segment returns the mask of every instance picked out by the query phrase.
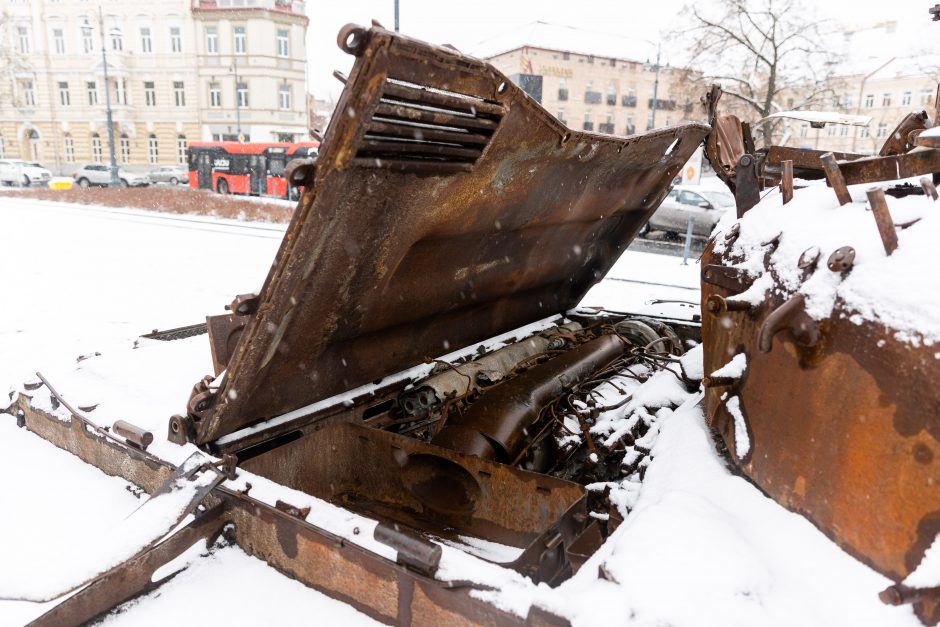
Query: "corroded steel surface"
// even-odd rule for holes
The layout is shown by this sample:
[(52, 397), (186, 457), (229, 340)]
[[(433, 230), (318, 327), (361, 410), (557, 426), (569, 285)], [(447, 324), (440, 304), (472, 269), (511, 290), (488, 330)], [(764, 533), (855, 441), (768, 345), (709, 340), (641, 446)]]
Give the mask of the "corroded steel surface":
[[(773, 338), (769, 353), (758, 349), (759, 330), (769, 315), (783, 304), (783, 298), (773, 297), (754, 312), (707, 313), (703, 316), (704, 372), (711, 373), (725, 365), (733, 354), (747, 354), (746, 374), (732, 386), (706, 389), (706, 416), (728, 445), (729, 453), (742, 471), (775, 500), (803, 514), (850, 553), (895, 580), (901, 580), (915, 568), (940, 529), (940, 493), (935, 458), (940, 452), (940, 366), (933, 348), (900, 342), (889, 330), (869, 324), (855, 325), (838, 306), (830, 319), (819, 325), (822, 337), (814, 347), (799, 346), (788, 329)], [(721, 398), (726, 393), (738, 395), (751, 446), (743, 460), (735, 454), (735, 422)], [(703, 306), (713, 294), (730, 297), (736, 292), (703, 283)], [(724, 261), (708, 247), (703, 259), (715, 264)]]
[(340, 46), (357, 58), (315, 164), (294, 175), (311, 178), (259, 297), (258, 312), (250, 315), (218, 393), (189, 406), (195, 441), (208, 442), (236, 429), (372, 381), (433, 356), (571, 308), (606, 273), (663, 198), (672, 179), (705, 135), (706, 125), (688, 124), (629, 139), (577, 132), (565, 127), (490, 65), (448, 49), (428, 45), (379, 28), (346, 27), (340, 35)]

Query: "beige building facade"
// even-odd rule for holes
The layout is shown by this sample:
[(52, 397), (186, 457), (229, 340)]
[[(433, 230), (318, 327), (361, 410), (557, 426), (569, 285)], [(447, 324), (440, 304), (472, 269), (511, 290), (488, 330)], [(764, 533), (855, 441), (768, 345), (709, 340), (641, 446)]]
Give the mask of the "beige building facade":
[[(491, 57), (487, 59), (546, 108), (551, 113), (571, 128), (617, 135), (629, 135), (700, 118), (702, 113), (694, 106), (695, 96), (686, 88), (690, 85), (689, 72), (662, 65), (657, 76), (656, 63), (631, 59), (596, 56), (546, 47), (523, 46)], [(656, 92), (655, 120), (653, 111), (654, 87)]]
[(837, 77), (834, 84), (837, 95), (833, 100), (831, 110), (842, 113), (871, 117), (869, 126), (827, 125), (822, 129), (812, 129), (808, 123), (796, 123), (791, 133), (790, 145), (852, 153), (876, 154), (899, 122), (909, 113), (925, 111), (933, 118), (938, 88), (938, 76), (930, 74), (920, 64), (918, 58), (892, 58), (881, 63), (866, 74), (856, 74)]
[[(85, 0), (6, 0), (0, 15), (0, 157), (35, 160), (56, 171), (68, 175), (77, 163), (110, 162), (106, 109), (108, 97), (112, 110), (116, 159), (119, 165), (163, 165), (185, 162), (188, 142), (238, 138), (239, 134), (252, 141), (305, 140), (308, 136), (305, 91), (305, 38), (307, 23), (303, 2), (282, 0), (152, 0), (148, 2), (103, 2), (99, 4)], [(101, 46), (107, 54), (108, 80), (106, 95)]]

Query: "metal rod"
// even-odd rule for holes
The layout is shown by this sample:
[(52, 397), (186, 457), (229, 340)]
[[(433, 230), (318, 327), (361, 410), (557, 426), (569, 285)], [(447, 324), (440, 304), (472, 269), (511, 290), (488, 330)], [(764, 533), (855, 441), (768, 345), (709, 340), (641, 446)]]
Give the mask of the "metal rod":
[(866, 193), (870, 202), (873, 215), (884, 247), (887, 255), (891, 255), (898, 247), (898, 242), (896, 230), (891, 217), (885, 198), (884, 190), (879, 187), (868, 189)]
[(656, 129), (656, 124), (655, 124), (658, 101), (658, 89), (660, 74), (661, 41), (657, 46), (657, 55), (655, 69), (655, 75), (653, 95), (651, 111), (651, 127)]
[(112, 431), (118, 435), (125, 438), (128, 442), (145, 450), (153, 441), (153, 434), (148, 431), (130, 423), (122, 420), (117, 420), (112, 427)]
[(400, 32), (400, 19), (399, 0), (394, 0), (394, 28), (395, 32)]
[(851, 196), (848, 191), (845, 180), (833, 154), (834, 153), (828, 152), (819, 157), (828, 182), (835, 192), (841, 206), (852, 202)]
[(238, 67), (237, 62), (238, 54), (238, 50), (233, 50), (233, 63), (235, 82), (235, 94), (236, 118), (238, 141), (242, 141), (242, 132), (240, 120), (240, 99), (239, 86)]
[(688, 259), (690, 252), (693, 229), (695, 220), (694, 216), (689, 216), (688, 221), (684, 247), (683, 258), (682, 265), (688, 265)]
[(782, 195), (782, 201), (784, 205), (788, 203), (792, 200), (794, 191), (793, 186), (793, 160), (784, 160), (782, 163), (781, 180), (780, 187)]

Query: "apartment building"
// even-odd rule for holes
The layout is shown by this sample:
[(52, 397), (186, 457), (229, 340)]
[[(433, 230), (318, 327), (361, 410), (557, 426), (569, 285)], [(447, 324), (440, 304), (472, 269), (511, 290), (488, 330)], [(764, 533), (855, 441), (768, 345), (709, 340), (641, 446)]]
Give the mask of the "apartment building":
[(938, 76), (925, 71), (920, 57), (893, 57), (878, 63), (868, 71), (839, 76), (835, 83), (836, 95), (833, 100), (831, 110), (843, 113), (871, 117), (871, 123), (867, 126), (828, 125), (823, 129), (812, 129), (808, 123), (796, 123), (790, 145), (852, 153), (874, 154), (878, 152), (894, 128), (908, 113), (926, 111), (933, 118), (938, 88)]
[[(148, 2), (97, 2), (86, 0), (7, 0), (0, 14), (0, 157), (32, 159), (65, 173), (76, 163), (110, 161), (106, 109), (110, 99), (117, 162), (128, 166), (183, 163), (188, 142), (239, 138), (256, 141), (300, 140), (308, 138), (305, 90), (305, 37), (308, 20), (301, 0), (152, 0)], [(102, 45), (106, 56), (108, 79), (105, 85)]]
[(699, 96), (691, 91), (692, 72), (671, 67), (661, 58), (657, 68), (657, 48), (656, 43), (539, 22), (535, 22), (511, 37), (483, 43), (486, 58), (550, 112), (571, 128), (617, 135), (627, 135), (701, 118), (701, 112), (694, 104)]

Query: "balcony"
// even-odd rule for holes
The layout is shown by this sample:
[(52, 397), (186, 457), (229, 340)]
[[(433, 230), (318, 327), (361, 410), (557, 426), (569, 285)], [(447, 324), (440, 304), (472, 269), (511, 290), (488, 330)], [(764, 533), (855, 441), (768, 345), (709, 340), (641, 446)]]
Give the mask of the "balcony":
[(568, 99), (569, 93), (567, 89), (559, 89), (558, 92), (558, 100), (561, 101), (567, 101)]
[(630, 107), (632, 108), (637, 106), (637, 97), (634, 95), (623, 95), (621, 101), (622, 106), (626, 107)]
[(583, 124), (583, 130), (588, 131), (593, 131), (594, 127), (593, 122), (585, 121)]
[(600, 104), (602, 101), (602, 95), (600, 92), (590, 91), (586, 91), (584, 95), (584, 102), (587, 104)]
[[(672, 100), (656, 99), (656, 106), (657, 110), (672, 111), (676, 109), (676, 101)], [(654, 101), (651, 97), (648, 101), (648, 107), (652, 110)]]
[(602, 123), (598, 125), (598, 132), (612, 135), (615, 134), (614, 125), (613, 123)]

